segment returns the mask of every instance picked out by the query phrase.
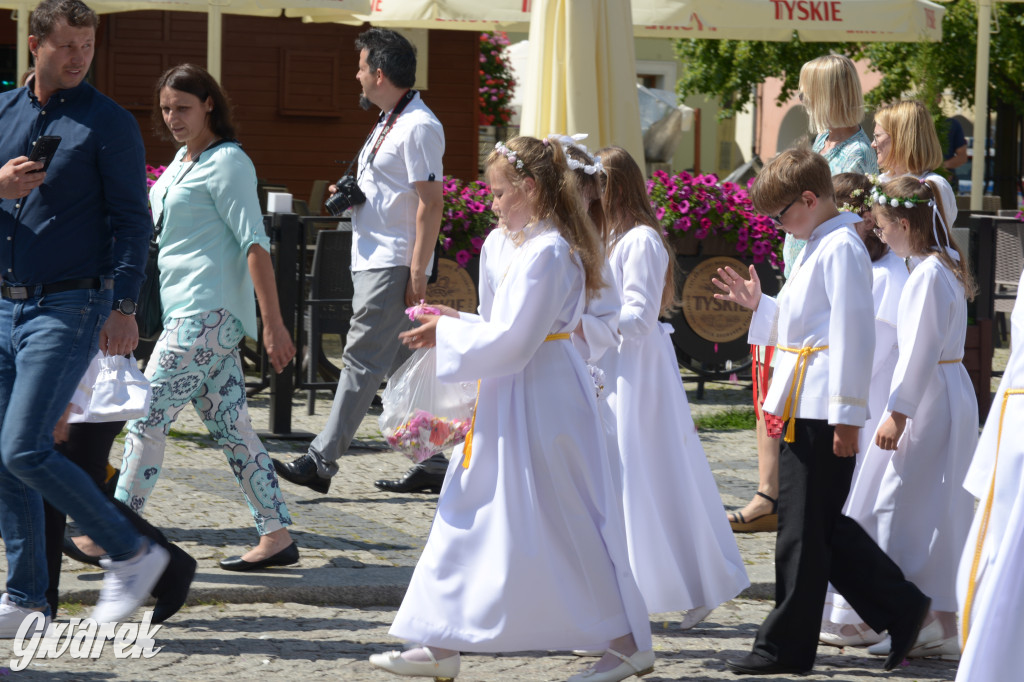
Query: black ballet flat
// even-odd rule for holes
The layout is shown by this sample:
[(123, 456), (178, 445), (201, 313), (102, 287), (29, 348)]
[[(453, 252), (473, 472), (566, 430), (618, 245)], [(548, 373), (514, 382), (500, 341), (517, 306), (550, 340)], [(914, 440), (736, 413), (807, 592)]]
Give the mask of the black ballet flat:
[(299, 561), (299, 550), (294, 540), (289, 546), (275, 554), (262, 560), (254, 562), (245, 561), (240, 556), (221, 560), (219, 565), (223, 570), (241, 572), (257, 570), (271, 567), (292, 565)]

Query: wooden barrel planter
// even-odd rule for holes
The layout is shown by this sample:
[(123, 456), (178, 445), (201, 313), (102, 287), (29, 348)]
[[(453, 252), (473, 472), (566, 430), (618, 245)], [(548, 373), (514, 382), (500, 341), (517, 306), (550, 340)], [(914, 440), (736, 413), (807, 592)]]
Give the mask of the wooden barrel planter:
[[(735, 304), (713, 298), (718, 289), (711, 282), (718, 269), (729, 266), (745, 277), (751, 260), (750, 255), (737, 253), (735, 245), (719, 235), (711, 235), (703, 240), (697, 240), (690, 234), (673, 240), (676, 250), (676, 280), (680, 290), (680, 308), (665, 321), (673, 326), (672, 340), (680, 366), (690, 369), (705, 379), (724, 379), (735, 373), (742, 373), (749, 368), (751, 361), (747, 336), (752, 312)], [(766, 260), (754, 265), (765, 294), (776, 295), (780, 287), (778, 272)]]
[(460, 311), (476, 313), (479, 301), (478, 286), (479, 258), (475, 255), (464, 267), (460, 267), (457, 262), (446, 257), (438, 258), (438, 275), (436, 281), (428, 286), (426, 300), (431, 303), (443, 304)]

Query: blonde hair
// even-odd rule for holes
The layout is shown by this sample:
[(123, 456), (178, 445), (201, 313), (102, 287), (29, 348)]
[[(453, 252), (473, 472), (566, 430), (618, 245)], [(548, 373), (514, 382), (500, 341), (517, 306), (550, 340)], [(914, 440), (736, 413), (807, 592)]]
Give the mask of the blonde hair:
[(620, 147), (614, 146), (602, 149), (597, 152), (604, 166), (605, 184), (602, 200), (609, 223), (608, 238), (615, 240), (633, 228), (643, 225), (651, 226), (659, 235), (662, 244), (669, 256), (662, 294), (660, 311), (662, 316), (668, 315), (677, 307), (675, 279), (675, 256), (647, 195), (645, 178), (638, 164), (626, 150)]
[(807, 62), (800, 68), (799, 87), (804, 96), (803, 103), (809, 115), (811, 130), (817, 134), (836, 128), (859, 126), (864, 116), (864, 103), (862, 91), (855, 65), (847, 56), (829, 54)]
[[(586, 295), (588, 301), (606, 285), (602, 276), (603, 250), (584, 205), (576, 175), (568, 167), (565, 154), (558, 143), (521, 135), (508, 141), (502, 150), (494, 149), (486, 160), (486, 171), (499, 173), (514, 187), (521, 188), (526, 178), (533, 178), (535, 188), (532, 194), (534, 220), (550, 220), (570, 246), (573, 253), (579, 258), (584, 270)], [(506, 154), (506, 150), (514, 155), (514, 161)]]
[(821, 201), (834, 201), (834, 191), (831, 172), (827, 161), (819, 154), (807, 149), (788, 149), (766, 163), (750, 189), (750, 197), (755, 208), (759, 213), (767, 215), (771, 212), (782, 209), (787, 203), (801, 196), (804, 191), (812, 191)]
[(875, 115), (875, 123), (890, 135), (891, 145), (885, 160), (886, 165), (884, 170), (904, 172), (919, 175), (929, 172), (939, 167), (943, 161), (943, 152), (935, 127), (933, 119), (924, 104), (916, 100), (905, 100), (879, 108)]
[[(924, 253), (933, 254), (953, 272), (964, 288), (967, 301), (972, 300), (977, 292), (977, 287), (965, 256), (951, 235), (950, 226), (944, 211), (941, 196), (936, 185), (931, 181), (923, 181), (911, 176), (901, 176), (881, 185), (880, 191), (890, 198), (917, 200), (908, 208), (902, 203), (894, 207), (887, 203), (878, 203), (871, 206), (874, 214), (892, 220), (907, 219), (909, 226), (908, 236), (911, 252), (917, 254)], [(946, 251), (947, 247), (952, 249), (959, 255), (959, 261), (952, 258)], [(941, 224), (936, 220), (933, 232), (933, 215), (936, 210), (941, 218)], [(940, 236), (941, 243), (936, 242), (936, 231)]]

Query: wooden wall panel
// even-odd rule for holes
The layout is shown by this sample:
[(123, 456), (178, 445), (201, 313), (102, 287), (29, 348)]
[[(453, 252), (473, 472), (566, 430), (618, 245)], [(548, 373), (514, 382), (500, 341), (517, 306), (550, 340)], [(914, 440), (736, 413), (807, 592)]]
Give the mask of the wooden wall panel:
[[(224, 15), (223, 84), (233, 102), (240, 140), (256, 166), (258, 176), (269, 183), (287, 186), (296, 198), (307, 199), (314, 179), (336, 180), (361, 146), (377, 116), (358, 107), (359, 87), (355, 78), (358, 56), (352, 44), (362, 28), (331, 24), (304, 24), (298, 19), (251, 17)], [(201, 13), (135, 12), (103, 16), (104, 30), (99, 38), (94, 79), (96, 86), (136, 114), (146, 143), (148, 163), (165, 164), (174, 155), (174, 145), (158, 139), (149, 122), (153, 84), (164, 69), (187, 60), (205, 65), (206, 17)], [(476, 179), (478, 38), (476, 32), (432, 31), (428, 39), (428, 81), (431, 86), (422, 96), (444, 125), (446, 138), (445, 173), (467, 180)], [(282, 105), (283, 93), (293, 97)]]
[(11, 18), (12, 12), (4, 11), (0, 15), (0, 44), (15, 47), (17, 39), (17, 22)]

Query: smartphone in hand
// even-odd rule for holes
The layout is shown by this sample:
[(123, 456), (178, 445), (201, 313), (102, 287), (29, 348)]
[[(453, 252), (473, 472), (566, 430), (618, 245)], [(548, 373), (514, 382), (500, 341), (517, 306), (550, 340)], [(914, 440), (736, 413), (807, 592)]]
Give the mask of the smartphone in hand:
[(39, 137), (33, 145), (32, 149), (28, 157), (30, 161), (36, 161), (44, 163), (42, 169), (30, 171), (30, 173), (37, 173), (46, 171), (62, 139), (60, 136), (51, 136), (45, 135)]

